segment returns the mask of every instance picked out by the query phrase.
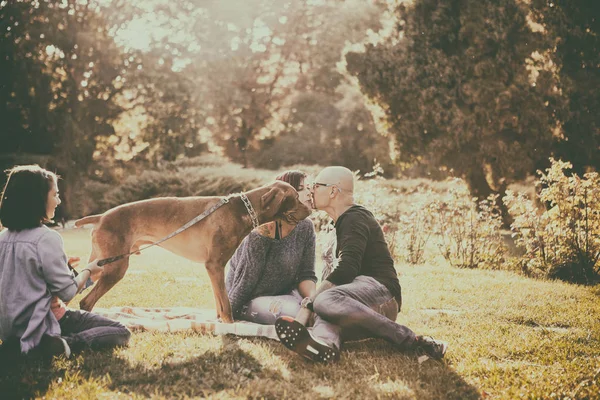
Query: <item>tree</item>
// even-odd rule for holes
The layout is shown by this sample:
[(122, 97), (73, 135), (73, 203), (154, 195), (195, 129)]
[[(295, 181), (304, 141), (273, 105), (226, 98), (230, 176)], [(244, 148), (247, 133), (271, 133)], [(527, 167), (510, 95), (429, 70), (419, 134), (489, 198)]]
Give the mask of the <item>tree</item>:
[(593, 0), (570, 1), (566, 0), (533, 0), (531, 4), (532, 19), (541, 25), (548, 40), (546, 56), (558, 78), (556, 94), (561, 100), (554, 103), (551, 109), (551, 115), (559, 131), (555, 156), (571, 162), (575, 172), (582, 174), (589, 166), (600, 169), (600, 97), (597, 90), (600, 85), (600, 15), (597, 1)]
[[(345, 94), (338, 91), (340, 85), (347, 85), (346, 78), (336, 68), (347, 40), (362, 40), (366, 30), (378, 24), (379, 8), (357, 0), (340, 5), (336, 0), (319, 3), (253, 0), (239, 3), (234, 7), (228, 2), (181, 0), (173, 2), (156, 1), (152, 8), (144, 11), (122, 0), (115, 0), (107, 12), (114, 29), (126, 29), (127, 25), (150, 17), (170, 34), (150, 44), (150, 52), (140, 55), (143, 71), (129, 77), (129, 81), (141, 82), (142, 89), (129, 89), (139, 97), (136, 110), (122, 118), (139, 122), (144, 118), (153, 125), (137, 127), (144, 133), (130, 140), (129, 133), (116, 128), (119, 144), (139, 152), (137, 159), (171, 159), (205, 147), (200, 138), (208, 133), (232, 161), (256, 165), (264, 161), (262, 154), (277, 151), (276, 158), (299, 159), (302, 155), (293, 154), (298, 147), (291, 144), (307, 139), (291, 128), (304, 124), (298, 116), (311, 114), (302, 112), (295, 106), (308, 104), (301, 99), (313, 96), (328, 109), (343, 101)], [(315, 125), (322, 134), (319, 140), (328, 143), (329, 153), (339, 155), (335, 160), (350, 161), (356, 166), (371, 168), (375, 152), (381, 162), (387, 156), (387, 140), (380, 138), (372, 128), (371, 118), (359, 101), (340, 111), (353, 113), (353, 118), (346, 118), (329, 125), (326, 131)], [(364, 138), (360, 144), (366, 149), (363, 157), (355, 139), (347, 140), (342, 131)], [(110, 152), (116, 139), (112, 138), (103, 148)], [(175, 71), (175, 65), (186, 65), (181, 71)], [(372, 151), (372, 142), (377, 142), (377, 151)], [(309, 123), (301, 132), (306, 134)]]
[[(536, 51), (543, 51), (543, 38), (539, 32), (534, 32), (528, 23), (525, 5), (515, 0), (497, 0), (491, 3), (468, 0), (417, 0), (410, 6), (400, 5), (395, 11), (398, 20), (396, 32), (377, 45), (368, 45), (364, 53), (348, 53), (348, 69), (358, 77), (364, 92), (384, 108), (391, 132), (395, 135), (401, 162), (414, 162), (425, 157), (439, 167), (447, 168), (465, 179), (473, 196), (482, 199), (493, 193), (503, 193), (508, 183), (533, 171), (549, 154), (552, 141), (552, 123), (546, 111), (545, 102), (553, 84), (551, 73), (538, 67), (531, 55)], [(509, 216), (503, 206), (506, 224)]]
[(340, 66), (346, 46), (350, 43), (363, 41), (366, 32), (380, 29), (379, 19), (381, 11), (379, 7), (360, 1), (350, 1), (342, 4), (333, 1), (320, 3), (294, 16), (294, 22), (304, 30), (284, 37), (292, 41), (294, 58), (300, 71), (294, 89), (290, 94), (291, 103), (281, 121), (281, 130), (279, 134), (259, 142), (257, 157), (262, 166), (276, 168), (282, 165), (291, 165), (299, 163), (314, 164), (340, 164), (355, 170), (371, 171), (376, 162), (381, 162), (390, 173), (390, 155), (388, 139), (380, 134), (375, 128), (371, 114), (367, 110), (364, 99), (353, 78), (348, 76)]
[[(139, 164), (153, 166), (184, 156), (194, 156), (208, 150), (207, 139), (201, 131), (208, 116), (206, 106), (196, 94), (197, 81), (192, 63), (205, 64), (206, 59), (196, 60), (196, 50), (209, 49), (211, 45), (220, 42), (219, 31), (214, 29), (216, 21), (210, 18), (207, 9), (213, 6), (210, 1), (182, 0), (174, 1), (158, 0), (148, 4), (136, 3), (125, 0), (112, 0), (102, 11), (113, 35), (122, 40), (122, 32), (136, 31), (141, 24), (146, 28), (145, 43), (135, 54), (132, 62), (138, 67), (129, 74), (126, 100), (130, 107), (116, 123), (115, 135), (101, 147), (109, 152), (113, 150), (111, 156), (121, 159), (133, 159)], [(136, 45), (136, 41), (128, 42), (132, 35), (127, 32), (124, 46)], [(122, 51), (134, 53), (126, 46)]]
[(255, 165), (258, 167), (275, 169), (296, 164), (332, 164), (337, 152), (334, 143), (330, 138), (331, 133), (336, 131), (338, 122), (340, 118), (340, 112), (334, 105), (330, 96), (324, 93), (312, 92), (299, 94), (293, 98), (291, 106), (292, 112), (284, 119), (285, 129), (276, 137), (263, 140), (257, 153)]
[(79, 176), (87, 172), (93, 160), (96, 138), (113, 134), (112, 123), (125, 108), (115, 100), (126, 88), (123, 77), (130, 68), (109, 34), (95, 3), (70, 0), (61, 2), (5, 1), (0, 6), (0, 22), (1, 30), (0, 54), (4, 54), (0, 61), (0, 119), (4, 122), (0, 133), (0, 156), (5, 154), (5, 160), (17, 160), (35, 159), (39, 156), (51, 156), (47, 165), (52, 165), (63, 177), (64, 197), (68, 205), (70, 189)]
[[(65, 205), (70, 203), (72, 189), (80, 178), (91, 175), (105, 179), (103, 168), (111, 168), (118, 153), (117, 148), (123, 147), (133, 155), (155, 165), (162, 160), (172, 160), (181, 154), (196, 154), (206, 149), (198, 139), (197, 107), (193, 106), (189, 80), (173, 69), (174, 54), (160, 45), (147, 53), (118, 45), (113, 34), (142, 11), (126, 2), (115, 1), (101, 6), (98, 2), (64, 1), (7, 1), (0, 5), (1, 36), (0, 53), (4, 56), (0, 60), (0, 118), (4, 123), (0, 133), (0, 158), (6, 168), (18, 163), (43, 161), (44, 166), (57, 170), (63, 178), (60, 183)], [(140, 120), (139, 132), (132, 131), (126, 123), (133, 118)]]

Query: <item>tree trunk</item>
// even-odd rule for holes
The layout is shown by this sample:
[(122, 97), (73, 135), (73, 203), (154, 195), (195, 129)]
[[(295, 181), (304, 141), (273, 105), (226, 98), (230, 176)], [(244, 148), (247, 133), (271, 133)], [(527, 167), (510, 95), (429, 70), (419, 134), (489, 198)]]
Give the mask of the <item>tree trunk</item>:
[(511, 217), (505, 204), (503, 203), (502, 198), (505, 194), (506, 188), (506, 184), (499, 185), (500, 189), (497, 191), (492, 190), (486, 178), (484, 170), (476, 167), (467, 172), (464, 177), (472, 197), (476, 197), (480, 201), (486, 199), (492, 194), (496, 194), (498, 195), (496, 203), (501, 213), (503, 224), (503, 229), (509, 229), (513, 221), (512, 217)]

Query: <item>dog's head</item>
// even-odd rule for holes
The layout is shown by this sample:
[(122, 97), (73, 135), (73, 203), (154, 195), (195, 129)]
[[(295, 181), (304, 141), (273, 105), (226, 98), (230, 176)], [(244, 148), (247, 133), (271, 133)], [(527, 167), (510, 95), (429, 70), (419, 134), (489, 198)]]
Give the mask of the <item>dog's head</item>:
[(268, 191), (261, 196), (261, 208), (266, 218), (270, 220), (277, 218), (281, 218), (291, 224), (295, 224), (309, 216), (312, 210), (300, 201), (298, 192), (288, 183), (281, 181), (276, 181), (265, 187)]

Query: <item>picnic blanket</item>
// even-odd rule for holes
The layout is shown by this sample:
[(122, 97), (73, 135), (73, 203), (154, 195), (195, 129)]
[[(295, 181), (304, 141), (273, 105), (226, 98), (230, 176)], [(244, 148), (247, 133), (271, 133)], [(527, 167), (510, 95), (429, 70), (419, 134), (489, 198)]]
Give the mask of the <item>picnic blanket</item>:
[(111, 308), (94, 308), (94, 313), (120, 322), (133, 331), (181, 332), (187, 330), (202, 333), (211, 333), (215, 335), (231, 334), (241, 336), (257, 336), (278, 340), (274, 325), (262, 325), (245, 321), (236, 321), (230, 324), (221, 322), (216, 319), (216, 311), (212, 309), (201, 309), (186, 307), (160, 308), (126, 307), (113, 307)]

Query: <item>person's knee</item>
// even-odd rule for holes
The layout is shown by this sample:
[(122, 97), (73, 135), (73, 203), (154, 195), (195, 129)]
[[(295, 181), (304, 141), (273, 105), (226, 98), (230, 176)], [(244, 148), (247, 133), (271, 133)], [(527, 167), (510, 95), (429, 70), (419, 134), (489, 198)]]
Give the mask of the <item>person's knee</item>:
[(120, 326), (117, 327), (119, 328), (118, 332), (113, 332), (110, 339), (108, 340), (107, 347), (123, 347), (127, 346), (130, 340), (132, 334), (130, 330), (125, 326), (119, 323)]
[(280, 316), (284, 316), (282, 315), (294, 317), (297, 315), (301, 308), (300, 304), (295, 302), (287, 302), (282, 309)]
[(124, 347), (128, 346), (132, 333), (128, 328), (121, 324), (120, 324), (118, 331), (114, 331), (105, 338), (107, 339), (99, 339), (97, 345), (99, 348), (108, 347)]
[(123, 346), (127, 346), (131, 337), (131, 332), (128, 328), (124, 326), (123, 334), (121, 336), (121, 340), (119, 344), (119, 345)]
[(343, 299), (343, 295), (335, 290), (334, 289), (330, 289), (318, 295), (315, 299), (313, 303), (313, 309), (317, 315), (322, 316), (330, 316), (332, 317), (336, 315), (340, 312), (340, 304)]
[(283, 316), (288, 316), (295, 317), (301, 308), (299, 302), (294, 300), (284, 299), (286, 300), (275, 298), (277, 299), (273, 299), (269, 306), (269, 312), (276, 318)]

